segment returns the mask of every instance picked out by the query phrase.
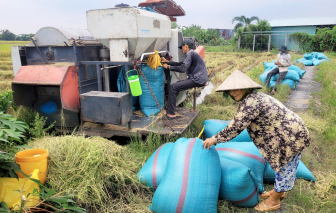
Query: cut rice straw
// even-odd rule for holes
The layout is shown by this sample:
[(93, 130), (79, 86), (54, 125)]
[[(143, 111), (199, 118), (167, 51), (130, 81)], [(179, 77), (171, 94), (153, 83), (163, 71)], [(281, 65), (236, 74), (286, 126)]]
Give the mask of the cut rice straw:
[[(64, 137), (48, 137), (40, 139), (29, 144), (35, 148), (40, 148), (47, 149), (49, 153), (47, 184), (53, 189), (60, 193), (73, 194), (77, 197), (76, 200), (81, 206), (91, 212), (111, 212), (120, 211), (124, 212), (145, 211), (145, 206), (149, 204), (152, 194), (149, 188), (140, 184), (136, 177), (136, 164), (127, 157), (126, 150), (114, 142), (98, 137), (85, 138), (84, 136), (66, 136)], [(131, 206), (123, 204), (131, 204), (135, 208), (139, 210), (128, 210)]]

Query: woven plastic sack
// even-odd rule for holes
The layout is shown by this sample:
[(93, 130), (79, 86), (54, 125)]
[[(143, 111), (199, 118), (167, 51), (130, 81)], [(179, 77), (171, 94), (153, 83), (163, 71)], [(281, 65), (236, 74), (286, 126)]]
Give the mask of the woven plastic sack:
[(260, 79), (263, 84), (265, 84), (267, 77), (267, 76), (269, 72), (270, 71), (266, 72), (262, 73), (264, 74), (259, 75)]
[(273, 67), (276, 66), (273, 61), (273, 64), (272, 62), (270, 63), (266, 62), (263, 62), (265, 69), (268, 69)]
[(322, 60), (317, 60), (313, 61), (313, 65), (316, 66), (323, 62), (328, 61), (324, 59)]
[(304, 59), (301, 61), (299, 62), (302, 63), (306, 66), (312, 66), (313, 65), (313, 61), (311, 60)]
[(251, 170), (247, 167), (240, 163), (223, 158), (221, 158), (221, 183), (219, 195), (220, 199), (225, 199), (231, 201), (235, 205), (243, 207), (252, 207), (258, 204), (259, 200), (258, 195), (258, 190), (257, 192), (258, 187), (255, 176)]
[(172, 143), (166, 143), (159, 147), (151, 156), (146, 162), (142, 168), (137, 175), (139, 178), (141, 182), (143, 182), (149, 187), (156, 189), (160, 183), (163, 177), (165, 169), (166, 169), (167, 160), (170, 152), (174, 144)]
[[(313, 175), (309, 170), (304, 164), (300, 159), (297, 171), (296, 178), (300, 179), (304, 179), (306, 180), (315, 182), (315, 179)], [(267, 162), (264, 174), (264, 182), (273, 183), (275, 182), (275, 174), (274, 170), (273, 170), (268, 162)]]
[[(203, 122), (204, 128), (204, 133), (206, 138), (209, 138), (215, 135), (227, 126), (231, 121), (227, 121), (210, 119), (211, 120), (206, 120)], [(238, 136), (231, 140), (233, 142), (252, 142), (252, 141), (246, 129), (245, 130), (238, 135)]]
[(181, 138), (176, 141), (169, 155), (166, 169), (164, 176), (153, 197), (152, 204), (149, 209), (156, 213), (173, 213), (177, 212), (190, 213), (204, 212), (215, 213), (217, 212), (217, 206), (221, 177), (221, 173), (220, 160), (218, 154), (213, 146), (208, 150), (203, 148), (203, 141), (197, 138), (188, 139), (186, 138)]
[[(127, 82), (126, 84), (127, 79), (125, 70), (125, 66), (122, 67), (117, 80), (118, 91), (121, 92), (127, 92), (127, 87), (126, 89)], [(132, 110), (135, 111), (139, 110), (140, 109), (139, 100), (139, 96), (132, 96)]]
[(289, 68), (289, 70), (292, 70), (298, 73), (301, 79), (303, 77), (306, 72), (307, 71), (302, 70), (298, 67), (294, 65), (291, 65)]
[[(282, 85), (288, 85), (291, 89), (295, 89), (297, 87), (298, 83), (299, 82), (295, 81), (289, 79), (285, 79), (282, 81)], [(273, 88), (275, 85), (276, 81), (271, 81), (270, 83), (270, 87)]]
[(314, 58), (314, 54), (310, 53), (306, 53), (305, 55), (304, 53), (304, 58), (307, 60), (312, 60)]
[[(159, 104), (162, 109), (164, 108), (164, 69), (163, 67), (158, 67), (158, 70), (151, 69), (151, 68), (146, 65), (142, 65), (142, 71), (144, 75)], [(142, 95), (139, 96), (140, 107), (142, 112), (147, 116), (155, 115), (160, 112), (160, 108), (159, 108), (150, 91), (142, 76), (140, 76), (140, 83), (142, 91)]]
[[(288, 71), (284, 79), (290, 79), (296, 81), (300, 81), (300, 76), (296, 71), (292, 70), (288, 70)], [(271, 78), (272, 81), (276, 81), (278, 79), (279, 75), (280, 74), (275, 74), (277, 75), (273, 75)]]
[(315, 52), (315, 58), (317, 58), (319, 60), (329, 60), (329, 59), (325, 54), (321, 53)]
[(263, 183), (263, 179), (264, 171), (266, 164), (266, 162), (263, 157), (260, 153), (258, 149), (254, 144), (255, 143), (247, 142), (229, 142), (225, 143), (220, 143), (216, 145), (216, 149), (221, 159), (222, 158), (223, 158), (238, 162), (249, 168), (253, 173), (255, 175), (258, 186), (258, 192), (262, 193), (264, 190)]

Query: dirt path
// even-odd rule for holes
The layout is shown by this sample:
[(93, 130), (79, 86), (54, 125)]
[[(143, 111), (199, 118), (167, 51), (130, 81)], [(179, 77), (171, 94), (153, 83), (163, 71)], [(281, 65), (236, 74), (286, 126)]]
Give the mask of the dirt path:
[(320, 88), (320, 84), (317, 82), (313, 81), (314, 73), (317, 70), (315, 66), (305, 66), (304, 69), (306, 72), (304, 76), (300, 81), (297, 87), (291, 94), (288, 100), (285, 104), (288, 108), (295, 112), (305, 111), (308, 107), (310, 102), (311, 97), (311, 93), (314, 92), (318, 91)]

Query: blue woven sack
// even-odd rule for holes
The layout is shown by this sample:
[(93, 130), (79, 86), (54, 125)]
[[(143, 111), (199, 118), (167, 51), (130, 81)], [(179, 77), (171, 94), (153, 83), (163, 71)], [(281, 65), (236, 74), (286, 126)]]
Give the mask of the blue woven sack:
[[(288, 85), (291, 89), (295, 89), (297, 87), (298, 83), (299, 82), (295, 81), (289, 79), (285, 79), (282, 81), (282, 85)], [(271, 81), (270, 83), (270, 87), (273, 88), (275, 85), (276, 81)]]
[(190, 213), (204, 212), (215, 213), (217, 212), (217, 206), (221, 177), (221, 171), (220, 160), (217, 152), (213, 146), (208, 150), (203, 148), (203, 141), (197, 138), (188, 139), (186, 138), (181, 138), (176, 141), (169, 155), (166, 168), (163, 179), (155, 192), (150, 210), (156, 213), (173, 213), (177, 212)]
[(306, 53), (305, 55), (304, 53), (304, 58), (307, 60), (312, 60), (314, 58), (314, 54), (310, 53)]
[[(119, 93), (120, 92), (127, 92), (127, 87), (126, 89), (127, 82), (126, 84), (127, 79), (125, 71), (125, 66), (123, 66), (118, 76), (117, 83)], [(139, 96), (132, 96), (132, 110), (135, 111), (136, 111), (140, 109), (139, 100)]]
[(289, 67), (289, 71), (290, 70), (296, 71), (299, 75), (301, 79), (302, 78), (306, 72), (307, 71), (302, 70), (298, 67), (294, 65), (292, 65)]
[(142, 168), (137, 175), (141, 182), (145, 183), (148, 187), (150, 187), (154, 189), (156, 189), (160, 183), (163, 177), (167, 162), (168, 157), (171, 150), (174, 144), (172, 143), (167, 143), (162, 145), (151, 155), (151, 156), (146, 162)]
[(313, 61), (313, 65), (316, 66), (323, 62), (328, 61), (324, 59), (323, 60), (319, 60)]
[(225, 199), (231, 201), (235, 205), (243, 207), (252, 207), (258, 204), (259, 200), (258, 195), (258, 190), (257, 192), (258, 187), (257, 183), (256, 178), (251, 170), (247, 167), (240, 163), (223, 158), (221, 158), (221, 183), (219, 195), (220, 199)]
[[(204, 133), (206, 138), (209, 138), (215, 135), (227, 126), (231, 121), (227, 121), (210, 119), (211, 120), (206, 120), (203, 122), (204, 128)], [(231, 140), (233, 142), (252, 142), (252, 141), (246, 129), (245, 130), (238, 135), (238, 136)]]
[(217, 150), (220, 157), (221, 158), (225, 158), (242, 164), (249, 168), (253, 173), (255, 175), (258, 186), (258, 192), (262, 193), (264, 190), (263, 183), (263, 179), (264, 171), (266, 164), (266, 162), (263, 157), (260, 153), (258, 149), (254, 144), (255, 143), (247, 142), (229, 142), (225, 143), (221, 143), (217, 145), (216, 146), (216, 150)]
[(315, 57), (319, 60), (324, 60), (322, 59), (329, 60), (329, 59), (325, 54), (321, 53), (314, 53), (317, 55)]
[[(142, 65), (141, 69), (150, 87), (159, 103), (160, 106), (163, 110), (164, 106), (164, 68), (162, 67), (158, 67), (158, 70), (151, 69), (150, 67), (146, 65)], [(160, 112), (160, 108), (158, 106), (151, 93), (142, 76), (140, 76), (140, 83), (142, 91), (142, 95), (139, 96), (140, 107), (142, 112), (147, 116), (155, 115)]]
[[(288, 70), (288, 71), (284, 79), (290, 79), (296, 81), (300, 81), (300, 76), (296, 71), (292, 70)], [(279, 75), (280, 74), (275, 74), (277, 75), (273, 75), (271, 79), (272, 81), (276, 81), (278, 79)]]
[(299, 62), (302, 63), (306, 66), (312, 66), (313, 64), (313, 62), (314, 61), (305, 59)]
[(40, 109), (43, 113), (49, 114), (54, 113), (57, 111), (57, 104), (53, 101), (49, 101), (43, 105)]
[(263, 84), (265, 84), (267, 77), (267, 76), (270, 71), (266, 72), (262, 73), (264, 74), (259, 75), (260, 79), (261, 80)]
[(267, 62), (263, 62), (265, 69), (268, 69), (277, 65), (274, 64), (274, 62), (269, 63)]
[[(313, 175), (309, 170), (300, 159), (299, 165), (297, 171), (296, 178), (303, 179), (315, 182), (315, 179)], [(268, 162), (267, 162), (264, 174), (264, 182), (273, 183), (275, 182), (275, 174), (274, 170), (273, 170)]]

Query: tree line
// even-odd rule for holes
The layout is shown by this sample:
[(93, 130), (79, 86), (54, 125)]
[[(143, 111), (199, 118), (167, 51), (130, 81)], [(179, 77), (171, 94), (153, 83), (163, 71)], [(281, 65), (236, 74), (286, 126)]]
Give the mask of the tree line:
[(15, 41), (13, 40), (22, 41), (28, 41), (35, 35), (33, 34), (26, 34), (16, 35), (8, 30), (8, 29), (4, 30), (0, 30), (0, 40)]

